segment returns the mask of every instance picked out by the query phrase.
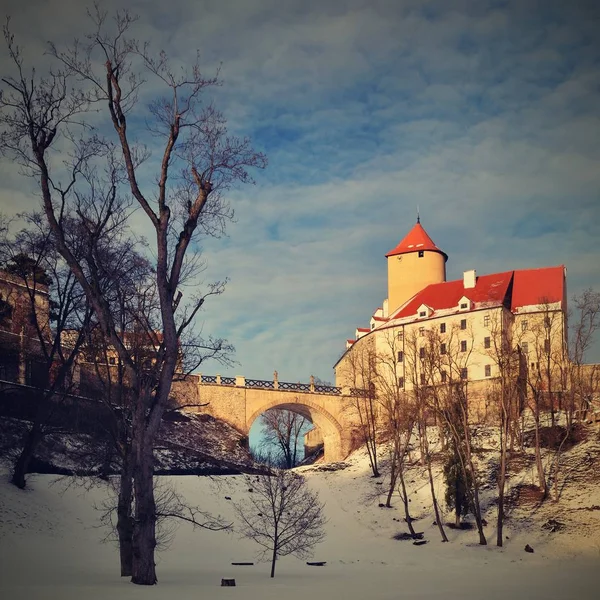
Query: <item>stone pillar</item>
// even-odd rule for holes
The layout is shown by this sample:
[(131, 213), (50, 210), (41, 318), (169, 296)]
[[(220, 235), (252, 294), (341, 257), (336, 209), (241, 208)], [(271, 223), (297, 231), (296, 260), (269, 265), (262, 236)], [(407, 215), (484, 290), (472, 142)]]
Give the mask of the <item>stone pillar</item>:
[(241, 376), (236, 376), (236, 381), (235, 385), (238, 387), (245, 387), (245, 377)]
[(221, 377), (218, 373), (216, 376), (216, 383), (217, 385), (221, 385)]
[(311, 375), (310, 378), (310, 391), (313, 392), (315, 391), (315, 379), (313, 375)]
[(275, 369), (273, 376), (274, 389), (279, 389), (278, 382), (278, 373)]

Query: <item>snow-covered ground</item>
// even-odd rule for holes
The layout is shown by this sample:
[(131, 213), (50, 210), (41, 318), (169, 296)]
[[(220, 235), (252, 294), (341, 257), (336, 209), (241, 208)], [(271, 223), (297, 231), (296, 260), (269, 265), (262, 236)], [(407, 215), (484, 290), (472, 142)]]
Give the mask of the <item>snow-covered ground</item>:
[[(211, 532), (181, 524), (169, 549), (158, 556), (159, 585), (149, 588), (136, 586), (119, 577), (117, 551), (113, 544), (101, 542), (108, 532), (99, 526), (99, 511), (93, 506), (101, 504), (107, 490), (99, 488), (88, 491), (70, 487), (48, 475), (30, 475), (28, 491), (20, 491), (8, 484), (6, 474), (0, 474), (0, 598), (8, 600), (27, 599), (91, 600), (153, 598), (185, 600), (220, 598), (307, 600), (334, 598), (353, 600), (411, 598), (561, 599), (597, 599), (600, 595), (600, 537), (597, 529), (590, 529), (586, 537), (572, 531), (549, 533), (538, 526), (528, 527), (519, 519), (507, 523), (505, 548), (496, 549), (492, 520), (495, 510), (489, 509), (487, 533), (490, 546), (478, 546), (476, 531), (447, 531), (452, 542), (442, 545), (431, 515), (427, 486), (418, 469), (410, 473), (411, 504), (418, 531), (424, 531), (428, 544), (421, 546), (392, 539), (393, 534), (405, 530), (398, 500), (394, 509), (379, 508), (378, 483), (370, 478), (365, 457), (359, 453), (353, 456), (345, 469), (334, 472), (319, 471), (314, 467), (303, 468), (309, 481), (325, 503), (328, 520), (326, 540), (316, 549), (315, 560), (328, 561), (325, 567), (312, 567), (290, 556), (278, 561), (275, 579), (269, 579), (269, 565), (231, 566), (231, 562), (254, 561), (256, 549), (251, 541), (239, 539), (237, 533)], [(233, 502), (243, 502), (249, 487), (243, 476), (222, 476), (215, 478), (188, 476), (169, 478), (189, 501), (233, 521)], [(599, 503), (597, 486), (587, 493), (584, 502), (591, 507)], [(236, 588), (219, 587), (223, 577), (236, 578)], [(535, 549), (533, 554), (523, 552), (527, 543)]]

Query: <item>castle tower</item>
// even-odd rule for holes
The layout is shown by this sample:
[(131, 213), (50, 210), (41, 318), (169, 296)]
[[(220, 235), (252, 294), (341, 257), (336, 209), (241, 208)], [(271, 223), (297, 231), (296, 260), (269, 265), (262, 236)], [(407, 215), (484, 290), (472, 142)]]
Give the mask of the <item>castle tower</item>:
[(388, 299), (387, 303), (388, 313), (390, 315), (410, 298), (430, 284), (446, 282), (446, 271), (445, 266), (448, 256), (438, 248), (420, 224), (421, 219), (417, 218), (417, 222), (403, 240), (392, 250), (386, 254), (388, 266)]

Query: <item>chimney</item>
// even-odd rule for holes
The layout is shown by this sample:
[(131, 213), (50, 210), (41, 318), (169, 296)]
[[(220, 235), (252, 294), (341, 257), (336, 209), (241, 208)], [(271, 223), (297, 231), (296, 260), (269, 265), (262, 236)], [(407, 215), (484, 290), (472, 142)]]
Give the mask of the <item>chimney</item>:
[(476, 282), (476, 271), (474, 270), (464, 271), (463, 278), (463, 285), (464, 289), (475, 288)]

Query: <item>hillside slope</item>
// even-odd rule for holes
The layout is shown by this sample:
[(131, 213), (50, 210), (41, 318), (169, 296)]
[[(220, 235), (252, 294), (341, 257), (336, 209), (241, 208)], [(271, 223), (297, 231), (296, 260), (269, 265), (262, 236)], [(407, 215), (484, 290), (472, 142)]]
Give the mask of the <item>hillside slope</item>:
[[(31, 475), (29, 490), (21, 491), (6, 483), (5, 476), (0, 483), (0, 590), (3, 598), (98, 600), (113, 596), (124, 600), (175, 597), (179, 600), (212, 599), (236, 594), (247, 600), (329, 598), (388, 600), (400, 598), (441, 599), (484, 598), (488, 599), (525, 598), (533, 600), (596, 599), (600, 580), (600, 539), (597, 521), (600, 489), (593, 476), (567, 479), (559, 503), (545, 503), (541, 508), (515, 507), (508, 516), (505, 548), (478, 545), (475, 531), (449, 530), (450, 543), (442, 545), (431, 515), (429, 496), (422, 469), (417, 463), (409, 469), (409, 492), (413, 517), (428, 543), (417, 547), (410, 541), (395, 541), (394, 534), (406, 530), (397, 498), (392, 509), (380, 508), (384, 485), (371, 478), (365, 453), (359, 450), (341, 464), (300, 468), (325, 503), (327, 539), (316, 549), (315, 559), (328, 563), (320, 569), (288, 556), (279, 560), (275, 579), (269, 579), (269, 565), (231, 566), (232, 562), (254, 561), (256, 547), (236, 533), (197, 531), (182, 523), (169, 549), (159, 554), (158, 568), (159, 586), (141, 589), (118, 577), (118, 556), (113, 544), (101, 543), (108, 531), (99, 526), (99, 510), (109, 493), (105, 485), (88, 490), (67, 486), (69, 477), (57, 482), (49, 475)], [(213, 477), (159, 477), (159, 481), (170, 482), (191, 502), (235, 524), (233, 505), (248, 502), (253, 475)], [(597, 460), (598, 440), (594, 438), (576, 445), (565, 454), (566, 465)], [(484, 490), (488, 540), (493, 541), (495, 509), (492, 486)], [(531, 476), (529, 468), (515, 469), (511, 477), (513, 489)], [(551, 516), (568, 525), (564, 530), (552, 532), (541, 527)], [(235, 577), (238, 589), (220, 588), (221, 577)], [(534, 553), (524, 553), (525, 543), (534, 547)], [(442, 481), (438, 479), (438, 491), (442, 493)]]

